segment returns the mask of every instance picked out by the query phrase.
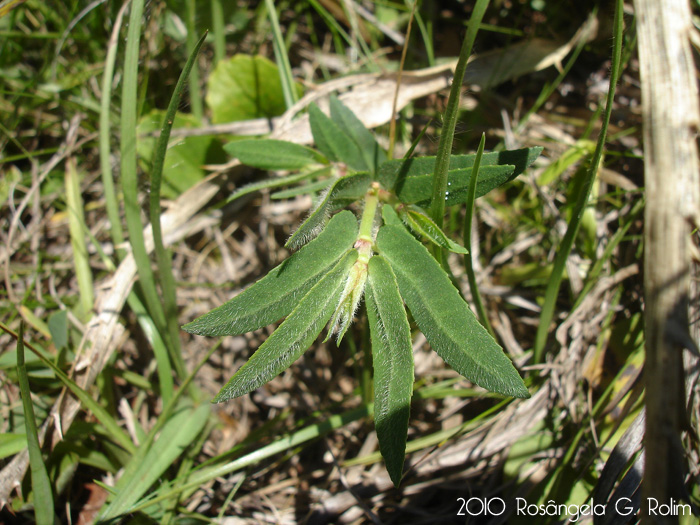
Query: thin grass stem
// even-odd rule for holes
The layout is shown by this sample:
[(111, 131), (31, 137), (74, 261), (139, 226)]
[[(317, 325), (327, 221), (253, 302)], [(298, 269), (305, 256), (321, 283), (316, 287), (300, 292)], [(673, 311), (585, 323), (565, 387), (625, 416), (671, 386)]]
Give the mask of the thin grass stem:
[(19, 332), (17, 340), (17, 372), (24, 414), (27, 444), (29, 457), (31, 475), (32, 489), (34, 496), (34, 505), (35, 517), (37, 524), (51, 525), (55, 521), (53, 491), (46, 467), (43, 459), (33, 407), (27, 371), (24, 356), (24, 322), (20, 320)]
[(276, 11), (273, 0), (265, 0), (268, 14), (272, 30), (274, 52), (277, 60), (285, 103), (287, 108), (292, 107), (298, 100), (295, 84), (284, 40), (281, 31)]
[(110, 231), (116, 255), (120, 260), (124, 254), (123, 250), (116, 248), (123, 244), (124, 238), (119, 211), (119, 199), (115, 188), (112, 169), (110, 136), (111, 120), (111, 110), (110, 106), (112, 90), (112, 86), (120, 32), (124, 15), (129, 2), (127, 1), (121, 7), (115, 19), (113, 28), (108, 45), (102, 82), (102, 96), (100, 104), (99, 123), (99, 147), (101, 174), (107, 215), (110, 223)]
[(211, 0), (212, 31), (214, 42), (214, 66), (223, 60), (226, 54), (226, 38), (222, 0)]
[(472, 169), (472, 173), (465, 205), (466, 210), (463, 231), (464, 248), (469, 252), (464, 255), (465, 269), (467, 275), (472, 297), (477, 310), (477, 313), (482, 324), (495, 339), (495, 333), (488, 319), (487, 312), (477, 285), (473, 264), (472, 243), (472, 221), (474, 214), (475, 200), (478, 174), (481, 160), (485, 145), (485, 135), (483, 132)]
[(164, 311), (157, 292), (153, 273), (145, 244), (138, 193), (136, 142), (138, 91), (138, 69), (141, 23), (144, 5), (144, 0), (132, 0), (125, 55), (124, 74), (122, 90), (121, 129), (121, 177), (125, 208), (125, 215), (131, 248), (137, 268), (140, 283), (148, 311), (159, 331), (164, 337), (168, 334)]
[(607, 130), (612, 110), (616, 86), (620, 73), (623, 33), (623, 10), (622, 0), (617, 0), (614, 25), (612, 68), (604, 115), (595, 151), (576, 201), (567, 230), (555, 258), (554, 265), (545, 294), (545, 299), (541, 313), (533, 350), (533, 358), (535, 363), (542, 362), (551, 322), (553, 318), (556, 303), (567, 259), (572, 249), (589, 197), (602, 157), (607, 135)]
[[(200, 122), (203, 117), (203, 106), (202, 93), (200, 85), (200, 77), (198, 67), (192, 67), (190, 72), (189, 85), (191, 112)], [(197, 9), (196, 0), (186, 0), (186, 19), (187, 37), (186, 41), (188, 50), (194, 50), (197, 45), (197, 38), (196, 19)]]
[(412, 25), (414, 19), (417, 2), (417, 0), (414, 0), (412, 6), (401, 57), (392, 105), (392, 112), (390, 122), (389, 138), (388, 159), (390, 160), (394, 157), (394, 152), (396, 136), (396, 110), (398, 101), (398, 97), (408, 48), (410, 40)]
[(158, 267), (165, 315), (170, 342), (167, 346), (171, 357), (172, 363), (180, 379), (185, 378), (185, 369), (181, 354), (179, 339), (178, 313), (176, 299), (176, 290), (169, 253), (164, 246), (160, 221), (161, 210), (160, 203), (160, 196), (163, 168), (170, 134), (180, 100), (185, 89), (186, 81), (194, 67), (199, 52), (206, 38), (206, 32), (195, 45), (180, 75), (164, 117), (160, 133), (155, 147), (151, 175), (151, 190), (149, 200), (149, 209), (153, 235), (155, 255)]
[(442, 229), (444, 222), (445, 197), (450, 159), (461, 95), (461, 89), (469, 57), (482, 19), (489, 4), (489, 0), (477, 0), (469, 22), (468, 29), (464, 39), (456, 67), (444, 117), (444, 123), (438, 146), (438, 151), (435, 168), (430, 215), (434, 222)]
[(84, 232), (86, 228), (80, 188), (80, 178), (75, 159), (71, 157), (66, 160), (65, 177), (66, 200), (67, 206), (70, 238), (79, 293), (80, 309), (79, 316), (82, 321), (87, 321), (91, 316), (94, 300), (94, 289), (92, 275)]

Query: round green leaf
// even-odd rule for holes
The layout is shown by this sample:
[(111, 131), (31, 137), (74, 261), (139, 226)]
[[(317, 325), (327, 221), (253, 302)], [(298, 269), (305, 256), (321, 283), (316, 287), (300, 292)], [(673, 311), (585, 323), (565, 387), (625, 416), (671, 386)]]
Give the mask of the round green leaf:
[[(253, 56), (238, 54), (230, 59), (219, 62), (208, 79), (206, 101), (211, 111), (212, 123), (220, 123), (260, 118), (270, 118), (281, 115), (286, 109), (278, 68), (273, 62), (261, 56)], [(297, 84), (297, 90), (301, 93), (301, 86)]]

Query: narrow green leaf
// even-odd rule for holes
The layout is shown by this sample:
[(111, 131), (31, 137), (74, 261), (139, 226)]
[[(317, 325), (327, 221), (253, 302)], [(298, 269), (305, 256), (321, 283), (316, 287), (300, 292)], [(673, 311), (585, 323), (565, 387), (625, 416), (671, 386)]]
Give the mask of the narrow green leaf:
[(399, 207), (399, 211), (404, 222), (416, 233), (424, 237), (437, 246), (451, 251), (455, 253), (464, 254), (469, 253), (466, 249), (450, 239), (432, 220), (423, 210), (418, 207), (413, 205)]
[[(113, 102), (112, 89), (117, 52), (120, 39), (119, 36), (125, 10), (125, 4), (119, 11), (112, 23), (113, 27), (104, 62), (104, 68), (101, 86), (101, 91), (99, 121), (99, 150), (101, 174), (106, 211), (110, 226), (112, 245), (116, 247), (123, 244), (124, 238), (119, 210), (119, 200), (115, 187), (112, 164), (112, 149), (110, 141), (111, 135), (111, 106)], [(120, 260), (123, 256), (123, 249), (117, 249), (117, 255)], [(2, 197), (2, 202), (6, 202), (6, 197)]]
[(330, 188), (317, 207), (288, 240), (284, 247), (291, 249), (295, 249), (313, 239), (323, 228), (332, 212), (336, 209), (341, 208), (363, 197), (368, 190), (371, 180), (367, 173), (355, 173), (338, 179)]
[(198, 335), (212, 336), (237, 335), (252, 331), (277, 321), (291, 312), (300, 300), (314, 285), (352, 246), (357, 235), (357, 220), (350, 210), (335, 215), (319, 237), (291, 256), (264, 277), (228, 302), (183, 327), (185, 331)]
[[(53, 372), (58, 379), (77, 397), (87, 411), (93, 414), (100, 423), (104, 426), (108, 433), (122, 448), (131, 453), (135, 448), (128, 435), (102, 405), (95, 401), (91, 395), (80, 387), (61, 370), (54, 362), (52, 358), (41, 349), (28, 344), (26, 346), (32, 350), (34, 356)], [(15, 335), (11, 330), (0, 322), (0, 329), (12, 335)], [(19, 355), (17, 363), (19, 366)]]
[(612, 63), (610, 80), (605, 109), (598, 138), (593, 156), (579, 190), (570, 221), (555, 257), (553, 270), (545, 292), (545, 300), (541, 312), (533, 349), (534, 362), (539, 363), (543, 362), (544, 353), (561, 283), (563, 278), (566, 264), (582, 221), (583, 215), (588, 204), (590, 193), (600, 165), (605, 147), (616, 87), (621, 69), (622, 57), (623, 12), (622, 1), (617, 1), (613, 26), (614, 30)]
[(17, 371), (24, 413), (26, 433), (31, 475), (32, 489), (34, 496), (35, 519), (38, 524), (54, 524), (54, 503), (52, 487), (44, 462), (39, 441), (27, 372), (24, 357), (24, 323), (20, 322), (19, 332), (17, 342)]
[(282, 35), (276, 10), (273, 0), (267, 0), (265, 1), (272, 32), (272, 40), (275, 57), (279, 67), (279, 75), (287, 109), (293, 106), (299, 99), (290, 63), (287, 49), (284, 39)]
[(378, 166), (385, 162), (387, 158), (386, 154), (377, 141), (374, 136), (357, 117), (353, 112), (349, 109), (335, 96), (330, 96), (330, 112), (331, 120), (337, 124), (355, 143), (358, 147), (363, 157), (368, 170), (373, 174), (378, 171)]
[(489, 0), (476, 0), (472, 11), (467, 30), (460, 51), (443, 119), (443, 127), (438, 146), (436, 166), (432, 180), (430, 203), (430, 215), (439, 226), (443, 226), (444, 212), (446, 203), (443, 199), (443, 195), (447, 195), (448, 189), (448, 174), (455, 130), (459, 109), (459, 103), (461, 95), (461, 89), (469, 57), (482, 19), (489, 4)]
[(322, 112), (316, 104), (311, 104), (308, 111), (309, 115), (309, 121), (313, 137), (317, 147), (326, 157), (332, 161), (345, 163), (347, 166), (356, 171), (369, 171), (373, 165), (368, 165), (358, 144), (337, 124)]
[[(474, 175), (471, 179), (466, 195), (465, 204), (465, 218), (463, 232), (464, 245), (468, 252), (471, 251), (472, 225), (477, 182), (480, 174), (480, 166), (485, 144), (485, 134), (482, 133), (480, 143), (477, 151), (473, 168)], [(466, 272), (473, 300), (481, 322), (491, 335), (496, 336), (491, 326), (477, 285), (471, 256), (467, 254), (464, 258)]]
[(269, 444), (226, 463), (220, 463), (222, 457), (228, 457), (224, 454), (207, 462), (215, 464), (208, 466), (201, 466), (192, 472), (184, 484), (174, 487), (172, 483), (162, 485), (154, 497), (149, 497), (136, 504), (132, 511), (142, 510), (156, 503), (176, 498), (186, 490), (197, 488), (211, 481), (260, 463), (265, 460), (281, 453), (293, 450), (346, 425), (371, 415), (372, 406), (362, 405), (357, 408), (343, 413), (330, 416), (327, 420), (315, 421), (298, 431), (288, 435), (281, 436)]
[(211, 406), (205, 403), (197, 407), (181, 407), (164, 425), (157, 440), (147, 446), (141, 446), (126, 467), (124, 472), (114, 488), (116, 496), (104, 510), (99, 520), (108, 521), (131, 511), (131, 508), (143, 495), (184, 452), (192, 443), (203, 428), (211, 413)]
[(124, 71), (122, 85), (120, 133), (121, 183), (124, 200), (124, 209), (131, 248), (137, 270), (140, 285), (148, 312), (162, 336), (168, 341), (169, 335), (165, 313), (146, 246), (143, 231), (144, 226), (141, 216), (142, 210), (138, 192), (139, 188), (136, 143), (137, 116), (138, 112), (138, 80), (139, 54), (144, 4), (144, 0), (135, 0), (131, 2), (124, 62)]
[(285, 190), (278, 191), (270, 195), (270, 199), (277, 200), (292, 198), (301, 195), (311, 195), (328, 189), (333, 183), (334, 185), (336, 179), (329, 178)]
[(270, 139), (246, 139), (228, 143), (224, 147), (225, 151), (239, 160), (243, 164), (265, 170), (297, 170), (311, 164), (327, 164), (328, 160), (318, 152), (311, 148), (301, 145), (285, 141)]
[(68, 344), (68, 316), (66, 310), (58, 310), (50, 315), (48, 319), (48, 328), (50, 332), (52, 341), (57, 350), (65, 348)]
[[(308, 179), (325, 175), (330, 171), (330, 167), (325, 167), (321, 169), (312, 171), (299, 173), (283, 177), (275, 177), (263, 180), (259, 182), (246, 185), (236, 190), (226, 201), (227, 204), (245, 195), (265, 189), (272, 189), (290, 185)], [(322, 182), (328, 185), (333, 181), (325, 178)], [(298, 190), (298, 188), (293, 188), (293, 190)], [(274, 198), (274, 193), (270, 198)]]
[(85, 228), (84, 208), (80, 188), (80, 177), (75, 160), (71, 158), (66, 163), (65, 181), (66, 197), (70, 236), (75, 272), (78, 285), (80, 300), (80, 312), (79, 316), (84, 322), (92, 316), (92, 311), (94, 300), (94, 290), (92, 274), (84, 232)]
[(375, 424), (380, 450), (385, 461), (387, 470), (395, 486), (400, 484), (404, 461), (414, 377), (414, 365), (410, 329), (407, 316), (394, 274), (386, 260), (380, 256), (373, 256), (368, 264), (369, 274), (366, 292), (367, 309), (371, 334), (374, 374), (374, 384)]
[(401, 295), (408, 306), (419, 327), (435, 350), (451, 367), (471, 381), (489, 390), (514, 397), (529, 397), (528, 391), (518, 373), (501, 348), (482, 326), (451, 283), (448, 277), (428, 251), (403, 228), (384, 226), (378, 231), (377, 246), (380, 254), (388, 260), (397, 278)]
[(310, 346), (328, 322), (336, 307), (347, 276), (357, 257), (357, 250), (351, 250), (337, 263), (335, 267), (319, 280), (303, 298), (288, 317), (235, 374), (214, 399), (217, 404), (246, 394), (265, 384), (293, 364)]
[[(175, 281), (172, 270), (171, 255), (166, 249), (164, 244), (161, 223), (161, 183), (168, 142), (177, 111), (188, 77), (197, 87), (190, 85), (190, 102), (195, 116), (201, 117), (202, 111), (201, 94), (198, 82), (199, 77), (196, 66), (196, 59), (206, 37), (206, 31), (194, 45), (176, 84), (163, 120), (159, 137), (156, 142), (150, 179), (151, 187), (149, 198), (149, 216), (152, 228), (154, 248), (158, 270), (159, 281), (167, 329), (167, 333), (160, 334), (164, 340), (174, 368), (179, 378), (184, 379), (186, 372), (181, 350), (177, 318), (178, 312)], [(188, 44), (192, 45), (194, 37), (194, 16), (188, 16), (192, 23), (188, 30)], [(164, 373), (170, 373), (169, 366)]]
[[(432, 178), (436, 163), (436, 157), (415, 157), (409, 159), (387, 161), (380, 166), (378, 178), (383, 187), (397, 192), (402, 202), (412, 203), (430, 201), (432, 194)], [(524, 171), (541, 153), (542, 147), (486, 153), (482, 157), (477, 188), (477, 197), (484, 195), (493, 189), (513, 179)], [(450, 193), (447, 200), (448, 206), (456, 197), (453, 193), (468, 186), (475, 158), (475, 154), (450, 156), (448, 187), (446, 191)]]

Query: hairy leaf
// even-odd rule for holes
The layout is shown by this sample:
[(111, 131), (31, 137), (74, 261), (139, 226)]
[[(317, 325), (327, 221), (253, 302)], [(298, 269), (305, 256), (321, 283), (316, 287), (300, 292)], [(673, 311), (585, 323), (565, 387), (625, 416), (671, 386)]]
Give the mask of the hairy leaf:
[(317, 337), (330, 318), (337, 304), (347, 276), (357, 257), (357, 250), (351, 250), (327, 273), (313, 286), (287, 318), (236, 373), (215, 398), (214, 402), (223, 402), (246, 394), (265, 384), (293, 364), (309, 347)]
[(332, 121), (336, 123), (355, 143), (358, 147), (361, 153), (368, 170), (373, 174), (378, 171), (378, 166), (385, 162), (387, 158), (385, 153), (376, 140), (374, 136), (355, 115), (355, 114), (339, 101), (337, 97), (331, 95), (330, 100), (330, 113)]
[(434, 244), (451, 251), (455, 253), (464, 254), (469, 253), (466, 249), (449, 238), (442, 230), (423, 210), (416, 206), (412, 205), (399, 208), (402, 220), (416, 233), (427, 239)]
[(304, 244), (315, 237), (322, 229), (333, 211), (348, 205), (364, 196), (368, 189), (371, 181), (368, 173), (355, 173), (338, 179), (330, 188), (317, 207), (288, 240), (284, 247), (294, 249)]
[(410, 404), (413, 389), (414, 375), (414, 365), (410, 329), (402, 299), (399, 293), (397, 281), (389, 265), (382, 256), (373, 256), (369, 263), (369, 275), (366, 290), (366, 298), (372, 345), (374, 373), (375, 407), (375, 424), (380, 450), (385, 461), (387, 470), (395, 486), (400, 484), (403, 468), (409, 420)]
[[(404, 160), (393, 160), (386, 162), (380, 166), (378, 179), (385, 188), (395, 191), (402, 202), (409, 203), (427, 203), (432, 197), (432, 179), (435, 166), (435, 157), (421, 157)], [(476, 196), (480, 197), (497, 187), (513, 179), (524, 171), (541, 154), (541, 147), (498, 152), (486, 153), (482, 157)], [(475, 155), (453, 155), (450, 159), (446, 205), (454, 205), (464, 201), (470, 178)]]
[(224, 147), (225, 151), (239, 160), (243, 164), (265, 170), (297, 170), (311, 164), (327, 164), (329, 160), (313, 149), (297, 144), (285, 141), (269, 139), (246, 139), (228, 143)]
[(392, 206), (388, 204), (384, 204), (382, 207), (382, 218), (385, 225), (391, 225), (399, 227), (403, 227), (403, 223)]
[(299, 301), (311, 288), (352, 246), (357, 235), (357, 220), (351, 211), (343, 211), (334, 217), (319, 237), (291, 256), (261, 279), (228, 302), (183, 327), (185, 331), (199, 335), (213, 336), (236, 335), (252, 331), (277, 321), (291, 312)]
[(309, 106), (309, 121), (313, 137), (317, 147), (330, 161), (342, 162), (355, 171), (369, 171), (373, 166), (366, 164), (362, 151), (356, 142), (337, 124), (330, 118), (323, 113), (314, 103)]
[(428, 251), (403, 228), (384, 226), (379, 230), (376, 243), (380, 254), (388, 260), (397, 278), (401, 295), (408, 306), (419, 327), (433, 348), (451, 367), (471, 381), (489, 390), (515, 397), (529, 397), (526, 387), (510, 360), (496, 342), (483, 327), (451, 283), (448, 277)]

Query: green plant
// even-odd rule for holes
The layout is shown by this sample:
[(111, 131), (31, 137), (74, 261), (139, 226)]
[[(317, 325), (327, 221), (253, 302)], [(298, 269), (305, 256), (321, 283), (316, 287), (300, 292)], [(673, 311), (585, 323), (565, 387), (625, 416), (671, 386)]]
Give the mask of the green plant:
[[(216, 403), (226, 401), (257, 389), (293, 364), (311, 345), (330, 320), (327, 341), (336, 332), (338, 343), (343, 339), (364, 295), (371, 335), (374, 376), (375, 423), (381, 451), (393, 482), (398, 486), (402, 472), (414, 376), (410, 326), (404, 302), (434, 350), (455, 370), (483, 388), (508, 396), (528, 397), (528, 391), (513, 365), (497, 343), (481, 325), (444, 270), (412, 232), (440, 248), (463, 254), (467, 251), (451, 239), (422, 208), (430, 205), (436, 159), (432, 157), (389, 160), (371, 133), (337, 98), (330, 98), (330, 118), (314, 105), (309, 108), (310, 124), (318, 151), (291, 143), (272, 140), (242, 140), (229, 144), (225, 149), (243, 163), (263, 169), (301, 170), (303, 175), (273, 179), (255, 186), (273, 188), (304, 180), (314, 180), (305, 188), (325, 187), (314, 210), (287, 242), (287, 248), (299, 249), (262, 279), (227, 303), (184, 326), (184, 330), (197, 335), (218, 336), (243, 334), (287, 317), (214, 398)], [(476, 155), (451, 156), (444, 204), (448, 206), (466, 202), (471, 178), (477, 176), (476, 195), (481, 196), (517, 176), (539, 156), (540, 147), (482, 154), (478, 175), (472, 171)], [(359, 220), (347, 209), (330, 218), (332, 213), (361, 200), (362, 213)]]

